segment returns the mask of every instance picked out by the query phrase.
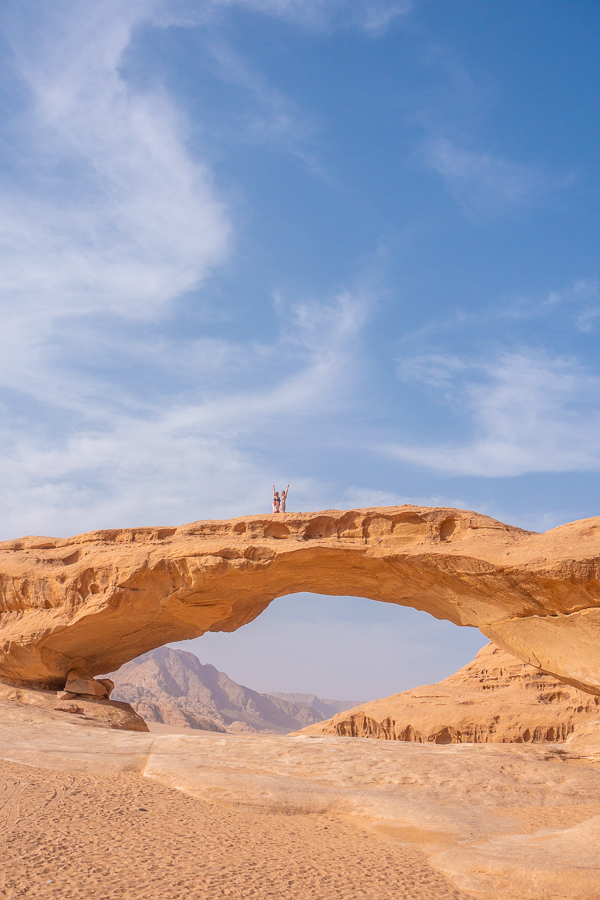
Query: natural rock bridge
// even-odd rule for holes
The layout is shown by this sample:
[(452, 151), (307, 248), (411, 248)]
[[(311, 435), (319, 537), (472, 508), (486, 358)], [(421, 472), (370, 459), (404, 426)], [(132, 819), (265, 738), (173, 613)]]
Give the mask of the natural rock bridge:
[(115, 670), (125, 662), (164, 643), (197, 637), (207, 631), (233, 631), (256, 618), (275, 597), (299, 591), (359, 596), (415, 608), (458, 624), (475, 626), (502, 648), (582, 689), (600, 695), (600, 517), (583, 520), (539, 534), (508, 526), (485, 516), (463, 510), (406, 506), (345, 511), (252, 516), (225, 521), (202, 521), (175, 528), (138, 528), (98, 531), (65, 539), (30, 537), (0, 543), (0, 678), (61, 688), (69, 671), (77, 669), (91, 676)]

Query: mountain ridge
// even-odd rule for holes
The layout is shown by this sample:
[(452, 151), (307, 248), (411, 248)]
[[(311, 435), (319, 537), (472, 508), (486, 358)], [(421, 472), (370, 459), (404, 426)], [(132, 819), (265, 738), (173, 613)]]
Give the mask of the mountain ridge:
[[(165, 647), (160, 647), (132, 660), (110, 675), (116, 686), (111, 697), (130, 703), (138, 714), (149, 723), (225, 733), (252, 733), (257, 732), (286, 734), (316, 723), (356, 704), (352, 701), (322, 700), (313, 694), (291, 694), (261, 693), (239, 684), (210, 664), (204, 664), (191, 652)], [(315, 705), (291, 698), (314, 698)]]
[(321, 734), (427, 743), (513, 743), (564, 742), (578, 726), (596, 719), (600, 713), (600, 697), (579, 690), (549, 674), (523, 662), (490, 642), (479, 651), (475, 659), (447, 678), (435, 684), (424, 685), (387, 697), (365, 703), (301, 730), (306, 734)]
[(267, 696), (285, 700), (294, 703), (306, 703), (322, 715), (326, 719), (335, 715), (363, 704), (368, 701), (360, 700), (355, 700), (345, 701), (322, 698), (313, 693), (271, 692), (264, 692)]

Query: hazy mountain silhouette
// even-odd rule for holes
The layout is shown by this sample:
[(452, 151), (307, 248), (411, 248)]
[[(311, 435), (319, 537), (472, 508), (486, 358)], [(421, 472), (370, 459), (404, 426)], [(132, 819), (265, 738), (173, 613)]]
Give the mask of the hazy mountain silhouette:
[(357, 704), (350, 701), (321, 700), (313, 694), (261, 694), (237, 683), (211, 665), (201, 663), (195, 655), (189, 652), (163, 647), (152, 651), (126, 664), (110, 676), (116, 684), (111, 698), (128, 702), (148, 722), (211, 731), (235, 733), (254, 731), (268, 731), (282, 734), (299, 729), (320, 721)]

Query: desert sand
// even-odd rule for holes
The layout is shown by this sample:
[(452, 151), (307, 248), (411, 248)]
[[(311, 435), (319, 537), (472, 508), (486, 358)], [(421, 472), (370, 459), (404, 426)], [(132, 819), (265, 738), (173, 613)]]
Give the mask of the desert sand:
[[(600, 722), (587, 722), (562, 744), (423, 744), (325, 736), (237, 735), (203, 732), (160, 734), (112, 729), (77, 715), (0, 701), (0, 758), (8, 765), (1, 818), (6, 880), (3, 896), (196, 897), (203, 900), (221, 896), (383, 898), (387, 896), (500, 900), (597, 900), (600, 881)], [(93, 880), (111, 879), (92, 892)], [(18, 881), (30, 884), (27, 894)]]
[(178, 527), (103, 530), (70, 538), (27, 537), (0, 543), (0, 677), (62, 690), (74, 671), (78, 682), (112, 670), (157, 647), (212, 631), (232, 631), (255, 619), (275, 597), (299, 591), (356, 596), (417, 608), (460, 625), (476, 626), (505, 651), (583, 690), (600, 694), (600, 518), (585, 519), (537, 535), (473, 512), (451, 508), (401, 507), (246, 517), (224, 521), (201, 521)]
[(467, 900), (469, 895), (455, 888), (428, 863), (422, 852), (340, 821), (316, 815), (303, 816), (225, 807), (193, 798), (129, 773), (113, 776), (58, 772), (0, 762), (0, 858), (0, 895), (7, 900), (34, 898), (160, 900), (242, 898), (301, 900), (378, 900), (406, 898), (425, 900)]

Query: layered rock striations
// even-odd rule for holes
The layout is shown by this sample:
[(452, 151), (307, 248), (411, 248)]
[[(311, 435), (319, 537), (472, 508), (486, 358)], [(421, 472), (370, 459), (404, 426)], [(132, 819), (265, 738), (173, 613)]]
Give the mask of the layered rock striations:
[(479, 652), (475, 660), (448, 678), (436, 684), (423, 686), (365, 704), (303, 729), (300, 734), (322, 734), (439, 744), (460, 743), (528, 743), (565, 741), (578, 726), (600, 718), (600, 697), (579, 690), (521, 661), (490, 643)]
[(293, 702), (272, 695), (259, 693), (239, 684), (211, 665), (202, 663), (193, 653), (162, 647), (126, 664), (112, 676), (115, 683), (114, 698), (129, 703), (145, 721), (179, 727), (226, 733), (267, 732), (285, 734), (321, 720), (323, 716), (307, 703)]
[(61, 688), (72, 669), (90, 676), (118, 669), (123, 664), (163, 644), (198, 636), (207, 631), (233, 631), (256, 618), (274, 598), (297, 591), (359, 596), (416, 608), (457, 624), (476, 626), (491, 639), (516, 656), (583, 689), (600, 694), (600, 518), (585, 519), (539, 535), (506, 525), (476, 513), (454, 509), (405, 506), (359, 510), (254, 516), (225, 521), (202, 521), (176, 528), (136, 528), (99, 531), (64, 539), (31, 537), (0, 543), (0, 677)]

